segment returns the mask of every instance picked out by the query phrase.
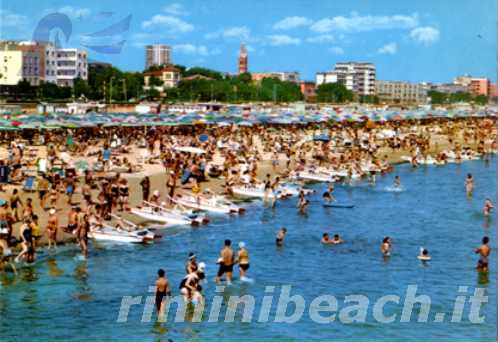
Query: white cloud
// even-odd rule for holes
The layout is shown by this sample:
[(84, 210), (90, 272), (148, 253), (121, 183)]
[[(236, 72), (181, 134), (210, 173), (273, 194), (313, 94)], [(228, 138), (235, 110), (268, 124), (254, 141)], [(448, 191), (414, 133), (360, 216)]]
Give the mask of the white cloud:
[(333, 54), (338, 55), (343, 55), (344, 53), (344, 49), (340, 47), (332, 47), (327, 50)]
[(307, 38), (306, 41), (310, 43), (315, 43), (317, 44), (334, 42), (335, 41), (335, 37), (333, 35), (327, 34), (323, 34), (316, 36)]
[(243, 26), (239, 27), (233, 27), (223, 30), (222, 34), (224, 38), (228, 39), (233, 38), (243, 40), (248, 40), (250, 35), (250, 31), (247, 27)]
[(181, 19), (171, 16), (158, 14), (153, 16), (150, 20), (147, 20), (142, 23), (142, 27), (145, 29), (152, 28), (156, 28), (156, 26), (164, 27), (170, 32), (183, 32), (181, 33), (189, 32), (194, 30), (194, 26), (191, 24), (186, 22)]
[(17, 28), (22, 25), (25, 25), (27, 22), (27, 17), (23, 15), (16, 14), (10, 11), (4, 9), (0, 9), (0, 27), (13, 27)]
[(204, 38), (208, 40), (222, 38), (226, 40), (230, 40), (249, 41), (250, 39), (250, 33), (251, 33), (249, 28), (245, 26), (235, 26), (233, 27), (229, 27), (218, 31), (205, 34)]
[(297, 16), (291, 16), (285, 18), (278, 22), (273, 25), (274, 30), (287, 30), (309, 25), (313, 24), (311, 20), (305, 17)]
[(210, 51), (206, 46), (202, 45), (196, 45), (188, 43), (184, 44), (173, 45), (172, 49), (174, 54), (176, 52), (183, 54), (190, 55), (194, 55), (207, 56), (220, 54), (222, 52), (217, 48), (216, 48)]
[(397, 53), (397, 45), (395, 42), (391, 42), (391, 43), (386, 44), (382, 47), (377, 50), (378, 53), (381, 54), (388, 54), (393, 55)]
[(419, 27), (412, 29), (409, 36), (417, 42), (425, 45), (429, 45), (433, 43), (439, 39), (440, 35), (440, 31), (433, 27), (428, 26), (424, 27)]
[(269, 44), (273, 46), (294, 45), (298, 45), (302, 42), (299, 38), (295, 38), (287, 35), (269, 35), (267, 37)]
[(175, 16), (185, 16), (189, 14), (188, 12), (183, 5), (184, 4), (178, 3), (173, 3), (168, 5), (163, 8), (163, 12)]
[(323, 33), (332, 32), (362, 32), (385, 29), (408, 29), (416, 27), (418, 24), (418, 14), (413, 14), (409, 16), (405, 15), (379, 16), (373, 16), (369, 15), (365, 16), (361, 16), (356, 13), (352, 13), (350, 17), (339, 16), (328, 18), (324, 18), (311, 25), (310, 29), (315, 32)]
[(65, 6), (59, 9), (58, 8), (58, 12), (65, 14), (69, 17), (74, 18), (88, 17), (91, 13), (91, 10), (87, 8), (81, 8), (70, 6)]

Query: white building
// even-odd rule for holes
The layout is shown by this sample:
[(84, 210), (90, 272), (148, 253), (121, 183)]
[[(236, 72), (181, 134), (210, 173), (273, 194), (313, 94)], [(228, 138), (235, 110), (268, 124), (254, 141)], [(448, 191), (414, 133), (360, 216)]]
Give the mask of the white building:
[(171, 48), (166, 45), (154, 44), (156, 45), (147, 45), (145, 53), (145, 70), (153, 66), (167, 65), (171, 64)]
[(57, 84), (60, 86), (73, 86), (74, 80), (80, 78), (84, 80), (88, 80), (88, 72), (87, 53), (85, 50), (74, 48), (68, 48), (64, 49), (56, 49), (57, 61)]
[(346, 63), (336, 63), (334, 71), (328, 72), (321, 72), (316, 74), (316, 85), (318, 86), (325, 83), (342, 83), (347, 89), (352, 91), (356, 94), (362, 96), (371, 95), (375, 95), (376, 68), (374, 64), (370, 63), (363, 63), (350, 62)]

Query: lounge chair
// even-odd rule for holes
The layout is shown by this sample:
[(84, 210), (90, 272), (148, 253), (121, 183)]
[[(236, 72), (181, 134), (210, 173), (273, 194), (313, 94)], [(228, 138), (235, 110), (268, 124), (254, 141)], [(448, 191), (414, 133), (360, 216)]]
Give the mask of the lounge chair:
[(27, 192), (31, 192), (36, 190), (35, 185), (35, 177), (33, 176), (27, 176), (24, 182), (23, 189), (23, 191)]

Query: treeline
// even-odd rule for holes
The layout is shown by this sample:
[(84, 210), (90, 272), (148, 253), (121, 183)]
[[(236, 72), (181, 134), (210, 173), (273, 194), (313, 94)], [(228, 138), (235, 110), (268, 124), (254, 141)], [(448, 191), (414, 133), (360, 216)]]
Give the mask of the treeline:
[(452, 103), (465, 102), (469, 103), (472, 102), (479, 105), (484, 105), (488, 103), (488, 97), (484, 95), (473, 96), (469, 93), (461, 91), (450, 94), (433, 90), (427, 92), (431, 100), (431, 104), (448, 104)]

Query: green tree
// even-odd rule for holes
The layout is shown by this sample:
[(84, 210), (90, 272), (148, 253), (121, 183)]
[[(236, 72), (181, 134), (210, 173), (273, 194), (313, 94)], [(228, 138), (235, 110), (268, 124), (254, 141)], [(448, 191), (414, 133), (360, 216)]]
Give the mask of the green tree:
[(320, 102), (345, 103), (344, 102), (352, 101), (354, 96), (353, 92), (347, 89), (343, 84), (339, 83), (327, 83), (325, 84), (321, 84), (318, 88), (316, 92), (317, 96), (317, 101)]
[(429, 96), (431, 100), (431, 104), (443, 104), (448, 102), (448, 95), (445, 93), (433, 90), (432, 90), (428, 92), (428, 96)]
[(479, 95), (473, 98), (474, 102), (479, 105), (484, 105), (488, 103), (488, 97), (484, 95)]
[(360, 99), (360, 103), (378, 104), (380, 103), (379, 97), (375, 95), (368, 95), (364, 96), (361, 96)]
[(157, 77), (155, 76), (150, 76), (149, 79), (148, 85), (152, 87), (153, 86), (161, 86), (163, 85), (163, 81)]
[(450, 95), (449, 98), (450, 102), (454, 103), (457, 102), (470, 102), (472, 99), (472, 97), (470, 93), (460, 91)]
[(91, 91), (87, 81), (84, 80), (80, 78), (74, 79), (73, 88), (74, 95), (77, 99), (78, 98), (82, 96), (87, 97), (90, 95)]

